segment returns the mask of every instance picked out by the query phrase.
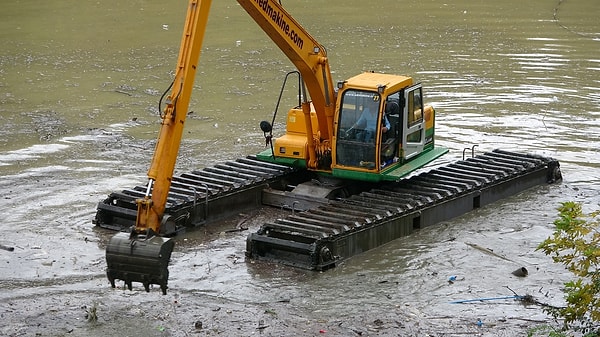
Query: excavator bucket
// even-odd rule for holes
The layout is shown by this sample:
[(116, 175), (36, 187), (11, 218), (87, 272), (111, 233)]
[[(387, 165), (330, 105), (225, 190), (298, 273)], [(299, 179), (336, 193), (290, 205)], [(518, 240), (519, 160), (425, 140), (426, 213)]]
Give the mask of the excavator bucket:
[(106, 250), (107, 272), (107, 276), (113, 288), (115, 287), (115, 280), (123, 280), (130, 291), (132, 288), (132, 282), (139, 282), (143, 284), (146, 291), (149, 292), (151, 283), (159, 285), (164, 295), (166, 295), (168, 278), (168, 265), (174, 245), (174, 240), (154, 235), (149, 237), (143, 235), (121, 232), (112, 237), (109, 242)]

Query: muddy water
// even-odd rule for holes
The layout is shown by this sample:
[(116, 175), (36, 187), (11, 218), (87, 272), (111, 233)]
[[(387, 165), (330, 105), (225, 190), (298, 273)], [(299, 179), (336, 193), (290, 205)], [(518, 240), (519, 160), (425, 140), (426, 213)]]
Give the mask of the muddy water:
[[(458, 305), (448, 303), (455, 300), (509, 296), (516, 293), (533, 295), (543, 302), (561, 304), (560, 284), (569, 276), (534, 249), (551, 231), (556, 206), (563, 200), (581, 201), (589, 211), (600, 203), (600, 22), (600, 9), (594, 1), (427, 1), (378, 2), (284, 1), (284, 5), (328, 50), (335, 79), (344, 79), (366, 69), (409, 75), (424, 83), (427, 100), (437, 108), (437, 141), (452, 150), (441, 163), (461, 158), (463, 148), (478, 144), (477, 151), (503, 148), (559, 158), (565, 180), (561, 185), (539, 187), (454, 220), (427, 229), (351, 259), (332, 271), (316, 273), (244, 261), (245, 233), (221, 233), (243, 221), (254, 231), (265, 219), (283, 215), (280, 210), (263, 209), (179, 238), (171, 266), (170, 293), (111, 290), (104, 276), (104, 244), (111, 233), (93, 227), (94, 205), (110, 192), (144, 181), (158, 127), (158, 98), (169, 84), (176, 59), (185, 7), (183, 3), (103, 1), (94, 3), (14, 1), (0, 4), (0, 153), (0, 230), (0, 243), (15, 251), (0, 250), (0, 335), (62, 335), (95, 336), (118, 331), (125, 336), (183, 336), (192, 333), (238, 335), (319, 335), (319, 329), (331, 335), (463, 334), (467, 332), (493, 336), (522, 335), (528, 327), (551, 322), (536, 306), (526, 307), (507, 300)], [(217, 1), (213, 5), (178, 168), (180, 173), (262, 150), (259, 120), (271, 118), (283, 75), (293, 67), (233, 1)], [(515, 278), (510, 272), (524, 265), (531, 273), (527, 278)], [(96, 308), (98, 322), (87, 322), (91, 308)], [(496, 255), (487, 254), (473, 245), (492, 249)]]

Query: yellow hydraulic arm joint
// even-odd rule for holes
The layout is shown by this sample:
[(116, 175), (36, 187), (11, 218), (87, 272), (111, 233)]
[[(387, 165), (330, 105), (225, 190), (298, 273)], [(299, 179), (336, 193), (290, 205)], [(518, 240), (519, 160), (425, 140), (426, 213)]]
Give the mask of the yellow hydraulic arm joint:
[[(307, 150), (309, 154), (307, 162), (307, 167), (310, 169), (316, 169), (317, 167), (315, 146), (315, 142), (319, 142), (313, 138), (312, 132), (307, 132)], [(303, 115), (304, 113), (305, 129), (312, 131), (311, 114), (311, 106), (310, 102), (306, 98), (306, 93), (304, 93), (305, 89), (304, 84), (301, 84), (303, 89), (303, 95), (305, 99), (301, 104)]]

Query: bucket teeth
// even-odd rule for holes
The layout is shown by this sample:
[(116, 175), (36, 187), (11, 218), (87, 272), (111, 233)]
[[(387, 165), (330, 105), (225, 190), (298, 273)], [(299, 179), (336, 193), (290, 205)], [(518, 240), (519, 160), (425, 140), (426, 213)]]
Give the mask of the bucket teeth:
[(122, 280), (130, 291), (134, 282), (141, 282), (148, 293), (152, 284), (158, 284), (163, 292), (166, 296), (168, 278), (169, 274), (168, 269), (168, 265), (174, 245), (174, 240), (157, 236), (153, 236), (150, 238), (132, 238), (130, 234), (122, 232), (112, 237), (109, 242), (106, 250), (107, 272), (107, 276), (113, 288), (115, 287), (115, 280)]

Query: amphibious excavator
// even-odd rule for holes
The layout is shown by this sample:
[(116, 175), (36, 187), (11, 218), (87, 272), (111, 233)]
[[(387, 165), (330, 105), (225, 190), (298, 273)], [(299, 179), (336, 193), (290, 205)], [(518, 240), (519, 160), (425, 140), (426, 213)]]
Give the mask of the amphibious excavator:
[(166, 295), (168, 276), (168, 265), (174, 245), (172, 236), (186, 228), (203, 225), (263, 204), (292, 209), (292, 215), (265, 224), (247, 239), (247, 256), (315, 270), (327, 270), (343, 259), (375, 247), (420, 228), (458, 215), (540, 183), (557, 181), (560, 177), (558, 162), (552, 159), (497, 150), (406, 179), (407, 175), (446, 153), (448, 149), (435, 145), (435, 110), (424, 104), (422, 86), (410, 77), (371, 72), (365, 72), (334, 84), (326, 51), (276, 0), (237, 0), (241, 6), (293, 63), (297, 70), (288, 74), (285, 79), (297, 78), (298, 104), (287, 112), (285, 135), (273, 137), (276, 110), (271, 122), (260, 122), (268, 148), (261, 153), (176, 176), (174, 172), (209, 13), (211, 0), (190, 0), (174, 79), (161, 114), (162, 122), (146, 185), (113, 193), (98, 205), (95, 223), (100, 226), (122, 231), (110, 239), (106, 249), (107, 276), (114, 288), (116, 280), (123, 280), (130, 290), (133, 282), (141, 282), (147, 290), (156, 283)]

